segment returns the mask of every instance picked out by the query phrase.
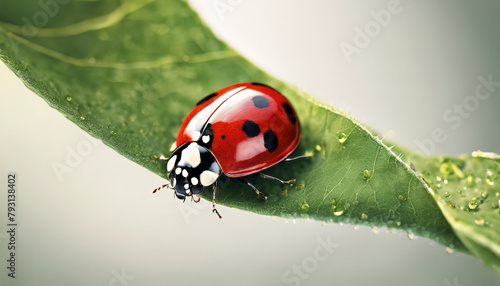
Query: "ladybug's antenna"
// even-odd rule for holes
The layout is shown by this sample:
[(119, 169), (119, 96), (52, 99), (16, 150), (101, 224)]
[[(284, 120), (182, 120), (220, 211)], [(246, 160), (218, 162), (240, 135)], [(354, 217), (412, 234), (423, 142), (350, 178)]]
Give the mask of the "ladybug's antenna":
[(169, 188), (171, 188), (170, 183), (167, 182), (167, 183), (155, 189), (154, 189), (152, 193), (155, 193), (160, 190), (166, 187)]

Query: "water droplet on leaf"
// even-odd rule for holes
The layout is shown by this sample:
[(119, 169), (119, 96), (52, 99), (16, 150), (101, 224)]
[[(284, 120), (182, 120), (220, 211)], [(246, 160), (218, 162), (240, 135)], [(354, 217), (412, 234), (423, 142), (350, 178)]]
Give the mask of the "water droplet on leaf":
[(310, 207), (307, 203), (303, 203), (300, 208), (302, 212), (308, 212)]
[(468, 206), (470, 210), (474, 210), (477, 209), (478, 205), (478, 202), (475, 200), (471, 200), (468, 205)]
[(483, 226), (484, 224), (484, 219), (476, 219), (475, 222), (476, 225)]
[(347, 135), (345, 133), (341, 133), (338, 137), (339, 143), (343, 144), (345, 143), (347, 139)]
[(344, 207), (340, 206), (334, 209), (336, 210), (333, 211), (333, 215), (337, 216), (341, 216), (344, 212), (344, 210), (345, 212)]
[(370, 171), (368, 170), (364, 170), (363, 172), (363, 176), (365, 180), (366, 180), (370, 179), (372, 175)]

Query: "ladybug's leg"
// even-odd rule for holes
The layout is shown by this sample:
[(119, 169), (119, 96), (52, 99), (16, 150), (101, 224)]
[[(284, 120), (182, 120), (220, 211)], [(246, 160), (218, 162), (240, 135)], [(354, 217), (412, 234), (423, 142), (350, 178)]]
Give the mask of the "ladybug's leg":
[(269, 175), (264, 174), (259, 172), (258, 175), (263, 178), (268, 179), (272, 179), (277, 181), (281, 183), (282, 184), (290, 184), (295, 182), (297, 180), (293, 179), (286, 181), (280, 179)]
[(153, 193), (156, 193), (157, 191), (162, 189), (166, 187), (170, 187), (170, 184), (168, 183), (165, 184), (153, 190)]
[(256, 192), (258, 196), (264, 200), (267, 200), (267, 196), (263, 193), (261, 192), (254, 186), (249, 182), (243, 179), (239, 178), (238, 179), (239, 181), (246, 184), (250, 187)]
[(218, 216), (221, 220), (222, 217), (216, 209), (215, 206), (215, 202), (216, 190), (216, 186), (217, 182), (216, 181), (213, 185), (213, 208), (212, 212), (218, 215)]
[(200, 201), (200, 197), (196, 195), (193, 194), (191, 197), (193, 202), (194, 201), (196, 203), (198, 203)]
[(291, 158), (288, 158), (284, 159), (284, 162), (295, 161), (293, 160), (305, 158), (312, 157), (311, 155), (302, 155), (300, 156), (295, 157)]

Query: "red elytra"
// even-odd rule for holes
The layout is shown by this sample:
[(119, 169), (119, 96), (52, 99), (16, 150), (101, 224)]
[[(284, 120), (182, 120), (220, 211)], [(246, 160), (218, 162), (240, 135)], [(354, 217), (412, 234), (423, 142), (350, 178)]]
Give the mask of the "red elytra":
[(296, 149), (300, 139), (300, 124), (297, 116), (290, 102), (281, 94), (269, 86), (257, 83), (239, 83), (222, 89), (202, 99), (191, 111), (182, 123), (177, 137), (176, 146), (180, 146), (184, 143), (192, 141), (200, 141), (204, 135), (209, 136), (207, 149), (212, 152), (225, 175), (229, 177), (240, 177), (256, 173), (268, 168), (282, 161)]

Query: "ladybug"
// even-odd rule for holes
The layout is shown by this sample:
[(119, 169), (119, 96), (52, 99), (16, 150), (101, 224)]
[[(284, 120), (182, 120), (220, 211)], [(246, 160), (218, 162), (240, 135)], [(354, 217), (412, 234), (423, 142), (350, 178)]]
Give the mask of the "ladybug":
[(173, 148), (175, 148), (167, 163), (168, 178), (170, 182), (153, 191), (166, 187), (173, 189), (177, 198), (184, 200), (190, 195), (195, 202), (200, 201), (198, 196), (205, 187), (213, 186), (213, 211), (221, 218), (215, 207), (216, 182), (222, 174), (230, 178), (236, 178), (253, 189), (259, 197), (265, 200), (267, 196), (241, 177), (256, 174), (264, 178), (276, 180), (284, 184), (294, 182), (294, 180), (284, 181), (260, 172), (284, 160), (289, 161), (303, 156), (286, 159), (297, 148), (300, 138), (300, 124), (296, 113), (290, 102), (280, 93), (274, 89), (266, 85), (258, 83), (239, 83), (224, 88), (207, 96), (198, 102), (183, 121)]

